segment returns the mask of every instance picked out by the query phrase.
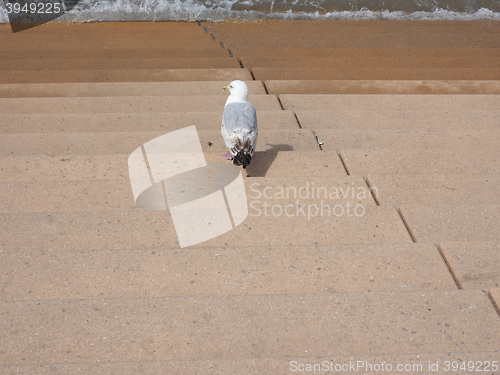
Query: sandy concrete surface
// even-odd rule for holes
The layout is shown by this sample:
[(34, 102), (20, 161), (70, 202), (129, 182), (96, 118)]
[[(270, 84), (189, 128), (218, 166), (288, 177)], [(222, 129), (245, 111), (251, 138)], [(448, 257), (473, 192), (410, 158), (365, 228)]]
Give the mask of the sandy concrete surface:
[[(344, 21), (230, 21), (222, 23), (144, 22), (123, 23), (47, 24), (12, 35), (9, 25), (0, 25), (0, 206), (0, 374), (291, 374), (295, 373), (412, 374), (444, 374), (456, 363), (459, 374), (500, 373), (500, 236), (497, 228), (500, 217), (500, 22)], [(235, 78), (246, 81), (258, 112), (259, 142), (251, 165), (242, 172), (249, 210), (246, 220), (224, 235), (181, 249), (171, 212), (141, 210), (133, 200), (128, 163), (129, 154), (149, 140), (195, 124), (206, 161), (224, 163), (220, 123), (226, 95), (221, 88)]]

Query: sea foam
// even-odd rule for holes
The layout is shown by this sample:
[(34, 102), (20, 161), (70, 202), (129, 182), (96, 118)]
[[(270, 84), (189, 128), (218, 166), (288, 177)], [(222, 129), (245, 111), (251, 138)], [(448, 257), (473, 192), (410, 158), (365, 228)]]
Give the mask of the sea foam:
[[(402, 20), (500, 20), (500, 5), (496, 2), (489, 3), (489, 8), (483, 7), (476, 9), (468, 4), (468, 0), (462, 0), (459, 7), (454, 0), (448, 3), (444, 0), (438, 1), (415, 0), (407, 2), (404, 9), (393, 7), (389, 9), (381, 9), (381, 5), (375, 0), (356, 1), (357, 7), (352, 6), (353, 1), (331, 0), (318, 0), (305, 2), (284, 0), (277, 2), (270, 0), (89, 0), (81, 0), (72, 10), (54, 21), (56, 22), (131, 21), (209, 21), (216, 22), (234, 18), (247, 20), (258, 19), (310, 20), (372, 20), (379, 19)], [(0, 1), (0, 22), (7, 23), (8, 19), (4, 3)], [(43, 2), (43, 0), (33, 0), (33, 2)]]

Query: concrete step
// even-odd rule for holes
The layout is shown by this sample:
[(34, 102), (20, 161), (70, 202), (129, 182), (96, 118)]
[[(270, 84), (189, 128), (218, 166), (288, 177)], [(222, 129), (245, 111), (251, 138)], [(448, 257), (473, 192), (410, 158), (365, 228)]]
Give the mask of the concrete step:
[(469, 128), (465, 129), (406, 129), (402, 128), (398, 129), (315, 129), (318, 137), (323, 143), (322, 148), (326, 150), (357, 149), (388, 149), (405, 150), (411, 148), (415, 148), (423, 150), (442, 150), (447, 149), (465, 152), (468, 150), (496, 150), (499, 148), (500, 128), (480, 129)]
[(401, 48), (360, 48), (355, 45), (348, 48), (328, 48), (306, 47), (295, 48), (291, 47), (285, 48), (281, 47), (273, 48), (246, 48), (243, 44), (236, 47), (230, 46), (235, 56), (242, 58), (247, 57), (258, 57), (267, 58), (271, 57), (278, 58), (288, 58), (308, 56), (311, 58), (340, 57), (372, 58), (403, 57), (412, 57), (416, 58), (429, 57), (444, 58), (448, 57), (452, 58), (467, 57), (500, 57), (500, 48), (489, 47), (477, 48), (472, 47), (468, 48), (459, 47), (455, 48), (408, 48), (408, 46)]
[(297, 110), (375, 110), (397, 110), (401, 109), (405, 110), (409, 109), (414, 110), (435, 110), (439, 109), (444, 111), (449, 110), (492, 110), (497, 111), (500, 107), (500, 95), (368, 95), (370, 94), (362, 95), (349, 94), (341, 95), (304, 95), (284, 94), (279, 96), (284, 109)]
[(463, 109), (455, 111), (446, 111), (435, 109), (422, 110), (402, 109), (366, 110), (298, 110), (295, 112), (302, 128), (319, 129), (397, 129), (424, 128), (428, 129), (471, 128), (497, 128), (500, 120), (500, 110), (489, 109), (488, 111)]
[[(144, 143), (166, 133), (164, 132), (77, 132), (4, 134), (0, 135), (0, 157), (15, 156), (97, 155), (128, 154)], [(311, 130), (291, 129), (289, 130), (278, 130), (266, 133), (265, 141), (258, 142), (256, 151), (274, 153), (281, 151), (318, 151), (318, 147)], [(222, 154), (227, 151), (218, 126), (215, 126), (217, 130), (207, 131), (198, 131), (203, 152), (215, 154), (220, 162)]]
[(500, 204), (498, 193), (500, 189), (500, 174), (494, 174), (389, 174), (385, 175), (375, 174), (367, 177), (377, 197), (378, 202), (383, 205), (422, 204), (426, 205), (439, 204), (444, 205), (479, 204)]
[(498, 231), (498, 222), (500, 219), (500, 205), (497, 204), (475, 205), (468, 202), (460, 205), (433, 204), (429, 205), (419, 204), (413, 204), (406, 203), (400, 206), (402, 213), (406, 220), (413, 235), (417, 242), (423, 242), (438, 243), (442, 241), (487, 241), (498, 242), (500, 239), (500, 235)]
[(6, 42), (15, 47), (15, 41), (28, 46), (44, 40), (50, 45), (63, 46), (73, 43), (74, 47), (80, 44), (93, 44), (97, 45), (104, 44), (113, 43), (117, 45), (122, 44), (127, 40), (131, 41), (133, 46), (138, 41), (152, 42), (177, 43), (184, 42), (188, 45), (195, 43), (206, 43), (213, 42), (211, 34), (206, 32), (203, 28), (196, 25), (191, 24), (189, 28), (177, 29), (168, 25), (161, 27), (141, 27), (141, 28), (126, 26), (119, 28), (114, 28), (107, 25), (103, 28), (99, 29), (90, 27), (75, 28), (65, 24), (65, 28), (39, 28), (34, 32), (30, 30), (23, 30), (23, 33), (12, 36), (12, 31), (4, 28), (0, 30), (0, 35), (4, 35)]
[(42, 72), (67, 70), (71, 71), (80, 70), (105, 70), (109, 69), (118, 70), (125, 70), (129, 69), (134, 70), (157, 69), (196, 69), (219, 68), (240, 68), (238, 60), (228, 56), (222, 57), (202, 57), (194, 58), (190, 57), (180, 58), (176, 57), (166, 58), (146, 58), (142, 57), (128, 58), (108, 58), (92, 59), (88, 58), (84, 59), (62, 59), (58, 58), (44, 59), (9, 59), (0, 61), (0, 71), (37, 71)]
[(331, 33), (342, 34), (346, 35), (351, 34), (356, 36), (367, 33), (374, 32), (381, 34), (392, 34), (404, 30), (411, 34), (420, 35), (423, 31), (427, 31), (430, 35), (447, 33), (451, 36), (457, 33), (478, 33), (485, 32), (498, 33), (499, 29), (498, 25), (476, 21), (458, 21), (453, 25), (446, 23), (431, 23), (425, 20), (408, 22), (401, 20), (370, 20), (359, 22), (356, 20), (343, 20), (339, 22), (325, 22), (318, 20), (270, 20), (265, 23), (238, 23), (234, 22), (220, 23), (207, 23), (210, 30), (214, 30), (226, 33), (233, 33), (240, 36), (243, 39), (246, 35), (238, 34), (243, 31), (250, 36), (253, 32), (258, 35), (268, 32), (279, 33), (287, 30), (287, 36), (291, 38), (297, 35), (314, 36), (318, 38), (331, 39)]
[[(11, 97), (78, 97), (101, 96), (129, 96), (131, 93), (135, 96), (167, 96), (211, 94), (219, 95), (223, 87), (230, 82), (226, 81), (160, 82), (126, 82), (86, 83), (82, 82), (78, 83), (48, 83), (0, 84), (0, 97), (6, 98)], [(250, 93), (255, 94), (267, 94), (261, 81), (246, 81)]]
[[(0, 182), (0, 213), (57, 212), (96, 211), (120, 211), (136, 209), (129, 180), (124, 179), (116, 180), (51, 181), (9, 182)], [(345, 206), (352, 205), (375, 206), (375, 201), (363, 178), (359, 176), (323, 177), (304, 176), (294, 177), (256, 177), (244, 179), (248, 206), (278, 205), (283, 207), (290, 205), (323, 204), (332, 206), (339, 205)]]
[[(23, 30), (23, 34), (17, 33), (13, 35), (12, 31), (7, 29), (1, 29), (0, 33), (6, 41), (7, 45), (14, 49), (20, 45), (28, 46), (32, 45), (40, 47), (41, 42), (46, 41), (46, 45), (51, 48), (66, 48), (72, 44), (75, 50), (79, 44), (87, 47), (93, 45), (100, 47), (104, 45), (113, 44), (117, 46), (126, 44), (127, 39), (131, 41), (130, 45), (132, 49), (141, 41), (146, 43), (157, 44), (163, 43), (167, 45), (171, 43), (175, 45), (184, 43), (187, 45), (200, 44), (204, 43), (208, 45), (211, 43), (220, 47), (219, 43), (213, 39), (210, 33), (206, 33), (202, 27), (196, 26), (190, 30), (174, 31), (176, 30), (169, 31), (168, 26), (162, 30), (152, 28), (148, 30), (147, 28), (135, 29), (128, 27), (124, 27), (111, 33), (109, 31), (105, 32), (97, 30), (91, 30), (82, 28), (78, 30), (70, 24), (65, 30), (61, 29), (57, 30), (45, 30), (38, 28), (38, 33), (34, 33), (30, 30)], [(85, 22), (73, 22), (79, 24)], [(16, 40), (19, 45), (14, 44)]]
[(198, 46), (206, 46), (217, 45), (221, 48), (219, 42), (213, 40), (210, 34), (205, 33), (202, 28), (196, 27), (196, 29), (189, 33), (173, 33), (172, 35), (166, 30), (163, 32), (150, 30), (150, 32), (140, 33), (129, 32), (125, 33), (119, 33), (115, 32), (110, 34), (96, 32), (87, 35), (83, 30), (70, 29), (48, 33), (27, 33), (12, 35), (12, 33), (3, 39), (5, 47), (13, 50), (25, 48), (39, 48), (42, 43), (49, 49), (76, 49), (79, 47), (83, 49), (90, 49), (95, 48), (106, 49), (107, 47), (114, 48), (160, 48), (164, 45), (168, 45), (172, 47), (188, 47), (195, 48)]
[[(379, 375), (380, 368), (405, 369), (405, 374), (414, 375), (424, 372), (426, 368), (436, 369), (440, 366), (444, 368), (444, 363), (455, 363), (459, 366), (466, 366), (468, 361), (463, 359), (463, 353), (449, 352), (441, 353), (374, 355), (356, 354), (356, 356), (350, 355), (336, 355), (335, 359), (323, 361), (317, 357), (310, 356), (302, 356), (292, 359), (286, 356), (280, 357), (223, 359), (169, 360), (140, 361), (100, 362), (87, 363), (81, 362), (76, 362), (60, 364), (48, 363), (5, 365), (0, 365), (0, 370), (10, 374), (16, 372), (33, 374), (39, 371), (46, 371), (75, 373), (79, 371), (83, 373), (117, 373), (125, 375), (131, 375), (139, 373), (166, 373), (174, 375), (196, 374), (205, 372), (207, 368), (211, 369), (210, 375), (239, 374), (246, 374), (250, 372), (262, 374), (278, 374), (302, 369), (335, 371), (335, 368), (347, 370), (352, 366), (350, 371), (371, 375)], [(467, 359), (476, 363), (481, 363), (491, 356), (491, 352), (468, 351)]]
[(98, 35), (94, 40), (78, 38), (66, 38), (62, 35), (62, 39), (58, 40), (42, 35), (35, 39), (27, 40), (21, 42), (15, 39), (9, 38), (5, 38), (5, 48), (12, 50), (20, 49), (24, 48), (29, 49), (39, 49), (42, 44), (49, 50), (73, 50), (79, 48), (86, 50), (97, 49), (134, 49), (153, 48), (151, 49), (161, 48), (166, 45), (173, 49), (180, 48), (187, 48), (195, 50), (200, 46), (210, 48), (219, 48), (224, 49), (218, 41), (212, 40), (211, 36), (200, 32), (200, 36), (195, 38), (189, 36), (185, 38), (174, 39), (168, 38), (154, 38), (149, 35), (136, 37), (134, 40), (129, 40), (126, 34), (120, 39), (101, 39)]
[(335, 67), (336, 69), (363, 68), (373, 69), (373, 67), (383, 67), (388, 69), (397, 68), (406, 68), (410, 69), (419, 68), (448, 68), (452, 69), (461, 68), (498, 68), (500, 65), (500, 56), (496, 57), (484, 56), (474, 56), (466, 57), (462, 56), (450, 57), (407, 56), (401, 55), (386, 57), (347, 57), (335, 55), (326, 57), (313, 57), (302, 54), (301, 56), (287, 57), (278, 57), (272, 56), (266, 57), (258, 56), (240, 57), (243, 67), (252, 69), (260, 67), (269, 68), (291, 69), (304, 68), (326, 68)]
[(448, 265), (451, 269), (455, 278), (462, 289), (473, 289), (487, 291), (491, 289), (500, 287), (500, 275), (498, 271), (500, 268), (500, 244), (492, 242), (440, 242), (439, 246), (441, 251), (445, 258)]
[[(411, 238), (398, 213), (394, 207), (330, 204), (326, 203), (322, 206), (314, 202), (289, 209), (280, 205), (265, 207), (263, 202), (251, 206), (247, 217), (242, 224), (220, 236), (206, 241), (199, 245), (211, 248), (253, 246), (292, 246), (344, 244), (412, 243)], [(17, 252), (47, 250), (105, 250), (162, 248), (167, 249), (179, 248), (179, 243), (170, 214), (165, 211), (129, 210), (125, 211), (50, 212), (46, 213), (10, 213), (0, 214), (0, 223), (3, 229), (1, 245), (5, 252)]]
[[(2, 335), (0, 362), (8, 364), (22, 362), (42, 364), (47, 363), (112, 362), (117, 358), (125, 358), (129, 361), (197, 360), (216, 358), (230, 360), (245, 358), (286, 359), (289, 366), (292, 358), (300, 359), (311, 352), (321, 358), (340, 355), (373, 355), (381, 353), (388, 355), (419, 355), (423, 345), (432, 353), (468, 352), (471, 347), (477, 352), (491, 352), (499, 349), (500, 321), (488, 297), (480, 291), (432, 291), (427, 293), (413, 292), (278, 295), (262, 296), (212, 296), (123, 299), (62, 300), (0, 302), (0, 312), (3, 317), (0, 328), (8, 335)], [(119, 345), (125, 338), (127, 345)], [(64, 338), (59, 334), (65, 332)]]
[(342, 150), (340, 152), (347, 168), (351, 174), (369, 175), (370, 174), (497, 174), (500, 169), (500, 151), (496, 150), (485, 150), (479, 149), (467, 151), (467, 157), (459, 150), (425, 150), (414, 148), (404, 150)]
[[(196, 23), (179, 21), (175, 22), (145, 22), (94, 22), (78, 24), (78, 28), (71, 28), (71, 23), (59, 22), (50, 23), (39, 26), (35, 29), (27, 29), (21, 34), (16, 34), (16, 37), (22, 40), (26, 39), (31, 40), (37, 36), (53, 35), (70, 37), (75, 38), (86, 38), (94, 40), (101, 38), (120, 38), (126, 35), (131, 35), (137, 37), (140, 35), (151, 35), (158, 38), (180, 37), (184, 35), (189, 36), (195, 36), (203, 33), (203, 28)], [(4, 24), (0, 26), (0, 35), (7, 35), (12, 34), (9, 24)]]
[(358, 68), (354, 67), (350, 68), (287, 68), (283, 67), (277, 68), (256, 67), (251, 70), (255, 79), (260, 80), (333, 80), (500, 80), (500, 68), (379, 68)]
[(20, 71), (0, 72), (0, 83), (53, 83), (76, 82), (152, 82), (175, 81), (205, 81), (209, 80), (222, 81), (231, 81), (237, 79), (245, 81), (252, 80), (252, 76), (248, 70), (239, 68), (228, 68), (224, 69), (152, 69), (118, 70), (113, 69), (103, 70), (76, 70), (48, 71), (41, 75), (39, 71)]
[(170, 58), (174, 56), (178, 58), (203, 58), (230, 57), (228, 50), (222, 47), (216, 42), (204, 43), (194, 48), (188, 45), (178, 44), (172, 45), (169, 43), (157, 47), (151, 48), (123, 46), (112, 46), (108, 48), (78, 49), (76, 45), (64, 49), (56, 48), (48, 48), (42, 49), (39, 45), (29, 49), (24, 49), (20, 48), (0, 51), (0, 58), (6, 61), (13, 59), (87, 59), (118, 58), (122, 59), (129, 58), (136, 58), (140, 56), (146, 59), (163, 58)]
[[(135, 131), (139, 129), (143, 131), (171, 131), (194, 125), (199, 131), (212, 130), (220, 130), (223, 111), (223, 103), (218, 112), (173, 112), (133, 113), (79, 113), (57, 114), (33, 114), (25, 115), (9, 114), (0, 116), (0, 133), (36, 133), (59, 132), (112, 132)], [(291, 111), (274, 110), (264, 110), (257, 112), (259, 129), (277, 130), (290, 129), (298, 130), (299, 126), (294, 115)], [(184, 96), (189, 99), (189, 95)]]
[(452, 27), (441, 24), (429, 27), (429, 23), (424, 21), (417, 21), (413, 24), (409, 25), (403, 21), (386, 21), (377, 24), (377, 21), (366, 21), (356, 25), (356, 21), (342, 21), (333, 26), (334, 22), (308, 21), (299, 22), (295, 20), (291, 22), (270, 22), (266, 25), (232, 24), (211, 24), (208, 29), (216, 35), (218, 40), (223, 40), (231, 49), (242, 45), (249, 49), (270, 48), (370, 48), (425, 48), (498, 48), (498, 41), (497, 37), (500, 29), (497, 25), (487, 28), (479, 22), (467, 24), (463, 22)]
[(98, 22), (80, 22), (85, 24), (81, 27), (72, 27), (71, 23), (60, 22), (60, 25), (45, 25), (37, 30), (26, 30), (22, 34), (18, 33), (13, 37), (9, 25), (3, 26), (0, 30), (0, 35), (9, 36), (11, 40), (17, 40), (20, 42), (38, 41), (48, 36), (52, 36), (52, 42), (68, 42), (68, 40), (92, 42), (107, 41), (113, 41), (118, 42), (130, 37), (132, 41), (147, 38), (154, 40), (170, 40), (195, 39), (201, 36), (207, 36), (204, 29), (197, 24), (192, 22), (168, 22), (156, 24), (150, 23), (151, 27), (146, 26), (148, 22), (143, 22), (143, 25), (127, 25), (123, 22), (119, 24), (119, 27), (115, 27), (112, 22), (102, 22), (102, 26), (91, 25)]
[[(384, 244), (380, 245), (342, 245), (295, 247), (249, 247), (209, 249), (205, 248), (173, 249), (74, 251), (50, 251), (7, 253), (0, 253), (3, 270), (0, 281), (4, 286), (2, 301), (77, 299), (108, 298), (141, 298), (146, 289), (150, 298), (161, 298), (165, 296), (284, 295), (308, 293), (330, 293), (449, 290), (457, 289), (455, 283), (435, 246), (428, 244)], [(176, 274), (179, 279), (174, 283), (164, 282)], [(111, 265), (120, 265), (111, 270)], [(100, 285), (99, 290), (93, 285)]]
[(469, 80), (453, 80), (449, 81), (437, 80), (391, 80), (389, 81), (377, 80), (273, 80), (267, 80), (265, 83), (267, 89), (270, 94), (374, 94), (500, 94), (500, 81), (490, 80), (479, 81)]
[[(219, 95), (159, 96), (93, 97), (45, 98), (0, 98), (0, 114), (54, 114), (61, 113), (125, 113), (148, 112), (203, 112), (212, 111), (219, 107), (222, 114), (228, 95), (221, 90), (216, 93)], [(266, 110), (281, 110), (281, 106), (274, 95), (257, 95), (249, 95), (249, 100), (255, 107), (257, 111)]]
[[(43, 181), (60, 180), (71, 181), (120, 180), (129, 178), (128, 165), (128, 154), (100, 155), (66, 155), (44, 156), (23, 156), (3, 157), (0, 172), (0, 181)], [(252, 177), (285, 177), (293, 175), (298, 176), (322, 176), (343, 177), (347, 174), (336, 152), (317, 151), (308, 151), (278, 151), (256, 152), (249, 167), (245, 171)], [(222, 157), (215, 153), (205, 154), (207, 163), (220, 162)]]
[(84, 180), (117, 180), (129, 178), (128, 167), (128, 154), (116, 154), (114, 155), (77, 155), (69, 156), (65, 155), (45, 156), (2, 156), (2, 166), (0, 169), (0, 180), (5, 182), (14, 181), (42, 181), (61, 180), (65, 181)]
[(0, 201), (3, 207), (0, 212), (8, 213), (21, 212), (48, 212), (101, 211), (132, 210), (136, 208), (129, 181), (124, 179), (109, 181), (47, 181), (25, 182), (4, 182), (0, 183), (1, 188)]

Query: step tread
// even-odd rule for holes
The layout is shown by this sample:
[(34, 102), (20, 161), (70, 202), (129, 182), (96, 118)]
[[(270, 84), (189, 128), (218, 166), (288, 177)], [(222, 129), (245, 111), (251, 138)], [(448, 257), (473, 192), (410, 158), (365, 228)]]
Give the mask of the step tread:
[(495, 80), (392, 80), (388, 81), (380, 80), (266, 80), (265, 83), (267, 89), (270, 94), (500, 94), (500, 80)]
[[(48, 47), (43, 49), (38, 46), (28, 49), (13, 49), (0, 51), (0, 59), (7, 61), (10, 59), (31, 59), (35, 58), (40, 59), (59, 59), (114, 58), (135, 58), (138, 56), (145, 58), (169, 58), (173, 56), (181, 58), (226, 57), (230, 56), (227, 49), (221, 48), (220, 44), (215, 42), (200, 45), (195, 47), (182, 44), (165, 44), (161, 46), (147, 48), (143, 47), (119, 46), (112, 46), (108, 48), (79, 49), (75, 46), (62, 49)], [(39, 27), (35, 30), (39, 31)]]
[[(405, 292), (395, 293), (309, 294), (290, 296), (220, 296), (176, 297), (132, 299), (0, 302), (2, 332), (11, 332), (11, 324), (15, 318), (18, 341), (3, 335), (0, 362), (10, 364), (23, 357), (27, 363), (90, 362), (108, 362), (124, 357), (131, 361), (152, 360), (225, 359), (250, 358), (301, 357), (310, 352), (319, 358), (339, 355), (420, 354), (424, 344), (427, 352), (468, 352), (472, 346), (477, 351), (491, 352), (499, 349), (500, 321), (487, 296), (480, 291), (453, 291)], [(116, 345), (126, 338), (127, 345)], [(63, 340), (60, 335), (61, 330), (66, 333)], [(202, 338), (193, 341), (192, 336)]]
[[(68, 155), (101, 155), (128, 154), (145, 142), (165, 134), (164, 131), (125, 132), (72, 132), (0, 134), (0, 157), (15, 156), (45, 156)], [(300, 151), (319, 151), (316, 141), (310, 129), (284, 129), (271, 131), (266, 133), (266, 141), (257, 143), (257, 152)], [(218, 154), (218, 158), (227, 151), (220, 132), (220, 128), (217, 123), (214, 130), (202, 130), (198, 131), (200, 142), (204, 153)]]
[(485, 150), (495, 150), (499, 148), (500, 128), (477, 129), (471, 128), (463, 129), (411, 129), (407, 128), (391, 129), (359, 129), (314, 129), (318, 137), (323, 143), (322, 148), (326, 150), (357, 149), (389, 149), (402, 150), (411, 148), (425, 150), (443, 150), (448, 149), (466, 152), (470, 150), (480, 149)]
[(349, 171), (353, 174), (365, 175), (370, 174), (453, 174), (461, 173), (468, 174), (498, 173), (500, 169), (500, 151), (496, 150), (468, 150), (466, 159), (460, 150), (426, 150), (423, 153), (421, 148), (411, 148), (404, 150), (342, 150), (341, 153)]
[(313, 57), (305, 55), (290, 57), (242, 57), (241, 60), (244, 67), (253, 69), (259, 67), (287, 69), (306, 68), (329, 68), (333, 66), (338, 69), (353, 68), (366, 68), (373, 69), (374, 66), (382, 66), (386, 68), (406, 68), (410, 69), (415, 68), (497, 68), (500, 64), (500, 57), (490, 56), (470, 56), (466, 57), (462, 56), (441, 57), (431, 56), (409, 56), (400, 55), (388, 57), (373, 57), (369, 58), (361, 57), (345, 57), (337, 55), (333, 56), (323, 57)]
[[(15, 34), (21, 38), (30, 39), (39, 35), (58, 35), (65, 36), (70, 35), (75, 36), (92, 37), (99, 39), (103, 37), (112, 38), (119, 38), (124, 35), (135, 35), (150, 34), (157, 37), (162, 37), (203, 34), (203, 28), (196, 23), (183, 21), (169, 22), (159, 22), (137, 21), (135, 22), (98, 22), (78, 23), (78, 27), (70, 28), (66, 22), (57, 22), (49, 23), (35, 29), (28, 29), (19, 34)], [(7, 23), (0, 25), (0, 33), (5, 34), (12, 34), (11, 28)]]
[[(201, 112), (190, 112), (116, 113), (76, 113), (54, 114), (4, 114), (0, 116), (0, 134), (63, 132), (108, 132), (139, 131), (171, 131), (194, 125), (199, 130), (220, 130), (223, 108), (223, 103), (219, 111)], [(294, 115), (291, 111), (273, 110), (258, 110), (258, 128), (271, 131), (288, 129), (297, 130), (299, 126)]]
[[(454, 290), (456, 286), (435, 246), (428, 244), (385, 244), (381, 245), (344, 245), (281, 248), (249, 247), (233, 249), (215, 249), (193, 248), (184, 251), (163, 249), (79, 251), (47, 251), (0, 254), (3, 270), (0, 276), (0, 282), (6, 286), (3, 293), (2, 301), (113, 298), (142, 298), (146, 289), (149, 297), (156, 298), (167, 296), (253, 295), (286, 295), (302, 293), (325, 293), (373, 292), (431, 290)], [(162, 282), (173, 275), (185, 275), (174, 283)], [(110, 273), (110, 265), (120, 266)], [(149, 275), (146, 281), (143, 277), (144, 272)], [(92, 285), (102, 285), (98, 290)]]
[[(414, 375), (424, 372), (430, 367), (432, 371), (447, 364), (455, 363), (461, 367), (469, 361), (477, 363), (491, 362), (492, 351), (468, 351), (467, 353), (467, 359), (463, 360), (464, 354), (460, 352), (405, 354), (388, 354), (371, 355), (355, 353), (354, 355), (337, 355), (331, 360), (302, 355), (292, 359), (288, 355), (260, 358), (261, 352), (253, 353), (253, 357), (249, 358), (225, 359), (165, 360), (125, 361), (100, 363), (76, 362), (60, 364), (48, 363), (5, 365), (0, 365), (0, 369), (9, 374), (18, 372), (32, 374), (40, 371), (62, 373), (117, 373), (125, 375), (132, 375), (140, 373), (166, 373), (174, 375), (179, 375), (205, 373), (210, 368), (210, 375), (243, 374), (257, 373), (262, 374), (278, 374), (305, 369), (322, 369), (333, 373), (336, 369), (348, 371), (361, 371), (367, 375), (379, 375), (382, 364), (386, 369), (390, 365), (394, 372), (398, 365), (405, 366), (405, 374)], [(360, 366), (355, 365), (359, 361)]]
[(15, 38), (3, 38), (3, 45), (10, 50), (22, 49), (39, 48), (42, 43), (49, 49), (64, 50), (74, 50), (77, 46), (86, 50), (94, 49), (123, 48), (132, 49), (155, 48), (162, 48), (166, 43), (172, 48), (184, 48), (188, 47), (194, 49), (200, 47), (209, 47), (222, 48), (220, 44), (216, 41), (212, 40), (211, 36), (201, 32), (199, 35), (187, 35), (184, 37), (175, 37), (171, 38), (163, 36), (147, 35), (138, 35), (131, 38), (128, 34), (117, 38), (104, 38), (99, 34), (95, 34), (93, 39), (86, 35), (73, 36), (71, 40), (60, 34), (55, 34), (49, 38), (45, 35), (32, 35), (29, 39), (25, 39), (21, 42)]
[(498, 288), (500, 285), (500, 277), (498, 270), (500, 267), (500, 244), (489, 242), (448, 242), (444, 241), (439, 244), (440, 248), (446, 259), (446, 261), (452, 270), (455, 277), (460, 285), (462, 289), (473, 289), (487, 291), (493, 288)]
[[(136, 209), (131, 188), (130, 181), (126, 179), (111, 180), (35, 181), (0, 182), (0, 213), (100, 211), (120, 211)], [(375, 202), (363, 178), (359, 176), (327, 177), (318, 177), (305, 176), (301, 177), (256, 177), (244, 179), (248, 206), (254, 201), (281, 206), (300, 204), (333, 204), (374, 206)]]
[(498, 222), (500, 219), (500, 204), (481, 204), (476, 205), (468, 203), (464, 203), (460, 205), (436, 204), (427, 205), (421, 204), (411, 204), (406, 202), (400, 206), (402, 213), (406, 219), (410, 229), (418, 242), (429, 242), (434, 243), (442, 241), (489, 241), (498, 242), (500, 239), (500, 235), (498, 231)]
[[(265, 202), (256, 202), (249, 210), (248, 216), (242, 224), (220, 236), (204, 242), (203, 247), (216, 248), (222, 246), (228, 247), (255, 246), (289, 246), (343, 244), (411, 243), (412, 241), (396, 210), (392, 207), (330, 204), (326, 202), (323, 207), (315, 203), (294, 207), (293, 213), (288, 209), (288, 215), (281, 214), (278, 208), (263, 207)], [(180, 248), (171, 216), (165, 211), (134, 210), (125, 211), (50, 212), (46, 213), (10, 213), (0, 214), (0, 223), (3, 229), (2, 246), (5, 252), (36, 251), (45, 249), (58, 250), (103, 250), (162, 248)]]
[(465, 128), (498, 128), (498, 124), (500, 119), (500, 110), (492, 109), (487, 111), (481, 110), (472, 110), (464, 108), (459, 111), (451, 111), (445, 112), (439, 109), (428, 109), (424, 111), (418, 110), (400, 108), (398, 109), (371, 110), (367, 109), (346, 110), (342, 109), (332, 110), (298, 110), (295, 112), (302, 128), (321, 129), (387, 129), (424, 128), (428, 129)]
[(267, 58), (271, 57), (282, 58), (289, 58), (305, 56), (310, 56), (311, 58), (322, 57), (354, 57), (361, 58), (398, 57), (414, 57), (418, 58), (425, 57), (435, 57), (439, 58), (452, 57), (500, 57), (500, 47), (491, 47), (493, 46), (478, 48), (474, 47), (438, 48), (432, 48), (418, 47), (408, 48), (408, 46), (401, 48), (369, 48), (371, 47), (361, 48), (355, 45), (348, 48), (330, 48), (326, 47), (322, 48), (314, 47), (286, 47), (268, 48), (264, 47), (258, 49), (241, 46), (234, 47), (233, 51), (237, 57), (256, 57)]
[(0, 60), (0, 71), (37, 71), (45, 73), (48, 71), (81, 70), (118, 70), (135, 69), (139, 70), (152, 69), (196, 69), (219, 68), (240, 68), (238, 60), (230, 57), (228, 53), (226, 57), (199, 57), (195, 58), (189, 57), (182, 58), (178, 57), (164, 58), (113, 58), (115, 57), (97, 59), (93, 58), (81, 59), (58, 59), (54, 58), (50, 59), (16, 59)]
[(217, 69), (213, 68), (211, 69), (147, 69), (125, 70), (80, 70), (46, 71), (43, 75), (36, 71), (22, 71), (0, 72), (0, 83), (52, 83), (75, 82), (151, 82), (174, 81), (199, 81), (216, 80), (231, 81), (237, 79), (245, 81), (253, 79), (248, 69), (234, 68)]
[[(105, 82), (87, 83), (83, 82), (73, 83), (46, 83), (0, 84), (0, 97), (79, 97), (102, 96), (129, 96), (131, 92), (136, 96), (166, 96), (210, 94), (215, 95), (220, 94), (223, 86), (227, 85), (229, 81), (220, 81), (150, 82)], [(266, 94), (264, 87), (260, 81), (246, 81), (250, 93), (255, 94)]]
[[(2, 158), (2, 168), (0, 168), (0, 181), (27, 181), (76, 180), (80, 181), (89, 180), (113, 180), (128, 179), (128, 154), (113, 154), (109, 155), (83, 154), (82, 155), (26, 156), (7, 156)], [(252, 177), (324, 176), (341, 177), (346, 176), (345, 170), (336, 152), (317, 151), (278, 151), (256, 152), (251, 164), (247, 168), (246, 172)], [(207, 163), (220, 162), (222, 158), (217, 153), (205, 154)]]
[(376, 187), (378, 201), (383, 205), (422, 204), (444, 204), (448, 205), (473, 204), (500, 204), (498, 193), (500, 189), (500, 174), (396, 174), (370, 174), (368, 178), (372, 187)]
[(358, 68), (354, 67), (350, 68), (288, 68), (284, 67), (278, 68), (256, 67), (251, 69), (256, 80), (322, 80), (326, 79), (337, 80), (442, 80), (500, 80), (500, 68), (395, 68)]
[[(220, 107), (221, 114), (228, 96), (223, 90), (216, 95), (146, 96), (100, 97), (91, 97), (45, 98), (0, 98), (0, 114), (75, 113), (110, 113), (161, 112), (208, 112)], [(255, 107), (257, 111), (264, 110), (281, 110), (281, 106), (274, 95), (267, 95), (257, 94), (249, 96), (249, 100)]]
[(493, 110), (497, 111), (500, 106), (500, 95), (448, 95), (444, 94), (430, 95), (423, 95), (419, 94), (411, 95), (401, 95), (351, 94), (302, 95), (298, 94), (281, 94), (279, 97), (285, 109), (296, 110), (333, 110), (337, 109), (344, 110), (378, 110), (380, 111), (401, 109), (406, 110), (410, 108), (413, 110), (433, 109), (448, 110)]

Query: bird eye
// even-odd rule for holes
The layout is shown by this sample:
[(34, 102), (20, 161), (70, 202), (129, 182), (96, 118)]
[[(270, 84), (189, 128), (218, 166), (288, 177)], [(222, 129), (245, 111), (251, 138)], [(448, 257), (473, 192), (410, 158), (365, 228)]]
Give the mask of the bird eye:
[(232, 84), (231, 86), (230, 84), (229, 88), (233, 88)]

